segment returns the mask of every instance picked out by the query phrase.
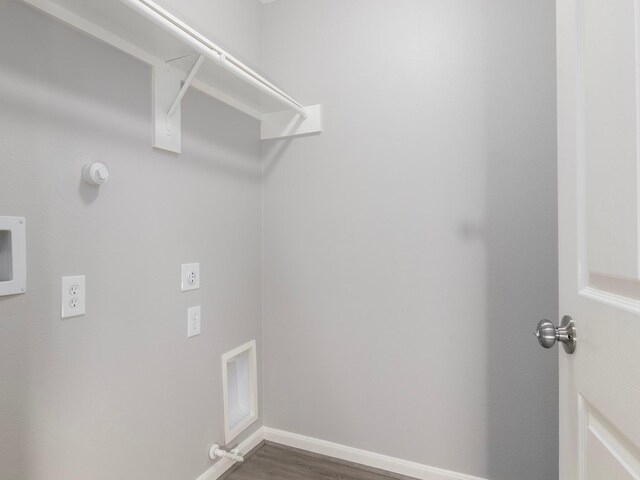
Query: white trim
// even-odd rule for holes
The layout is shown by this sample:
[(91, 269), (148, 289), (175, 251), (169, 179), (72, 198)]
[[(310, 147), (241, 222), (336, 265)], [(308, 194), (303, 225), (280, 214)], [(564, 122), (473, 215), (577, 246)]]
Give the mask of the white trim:
[(587, 402), (583, 396), (578, 393), (577, 403), (578, 421), (577, 444), (578, 474), (578, 480), (586, 480), (586, 454), (588, 422), (588, 415), (589, 415)]
[(478, 477), (450, 471), (376, 453), (346, 446), (339, 444), (288, 432), (267, 427), (263, 427), (265, 440), (291, 447), (347, 461), (382, 470), (415, 478), (421, 480), (486, 480)]
[[(450, 471), (376, 453), (350, 447), (335, 443), (267, 427), (261, 427), (237, 446), (245, 455), (258, 446), (265, 440), (313, 453), (319, 454), (386, 471), (415, 478), (419, 480), (487, 480), (479, 477)], [(216, 462), (195, 480), (217, 480), (236, 463), (229, 459), (223, 458)]]
[[(251, 425), (258, 420), (258, 399), (257, 376), (257, 348), (256, 341), (253, 340), (222, 355), (222, 371), (224, 414), (225, 441), (227, 445)], [(228, 374), (227, 367), (230, 362), (246, 352), (249, 352), (249, 365), (250, 411), (248, 416), (231, 429), (229, 423), (230, 411), (228, 403)]]
[(635, 445), (622, 441), (620, 436), (612, 431), (612, 427), (608, 426), (606, 421), (595, 412), (589, 412), (588, 430), (603, 446), (616, 461), (625, 471), (628, 474), (629, 478), (640, 479), (640, 462), (635, 454), (630, 451), (630, 448), (635, 450)]
[(640, 301), (625, 296), (619, 295), (596, 288), (595, 287), (587, 286), (578, 293), (583, 297), (598, 302), (623, 310), (636, 314), (640, 314)]
[[(216, 480), (229, 470), (236, 462), (227, 458), (222, 458), (217, 461), (206, 471), (195, 480)], [(260, 427), (259, 429), (238, 445), (238, 447), (244, 454), (248, 453), (264, 441), (264, 428)]]

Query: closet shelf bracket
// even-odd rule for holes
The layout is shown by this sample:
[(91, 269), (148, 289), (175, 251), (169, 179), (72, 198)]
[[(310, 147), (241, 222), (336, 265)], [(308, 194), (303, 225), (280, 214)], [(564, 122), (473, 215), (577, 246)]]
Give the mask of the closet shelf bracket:
[(181, 103), (183, 98), (193, 81), (204, 60), (203, 55), (199, 55), (185, 79), (183, 71), (173, 67), (168, 63), (162, 63), (153, 66), (153, 119), (154, 123), (153, 134), (153, 147), (176, 153), (181, 153)]
[(182, 85), (173, 102), (167, 113), (167, 117), (171, 117), (180, 104), (182, 99), (186, 93), (192, 82), (194, 78), (201, 66), (204, 60), (204, 55), (199, 55), (197, 59)]

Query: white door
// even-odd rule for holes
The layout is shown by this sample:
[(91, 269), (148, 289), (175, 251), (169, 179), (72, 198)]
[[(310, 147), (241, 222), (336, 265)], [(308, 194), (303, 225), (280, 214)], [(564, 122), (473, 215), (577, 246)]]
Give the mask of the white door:
[(578, 342), (574, 355), (559, 347), (560, 389), (560, 480), (597, 480), (640, 479), (640, 108), (640, 0), (557, 0), (559, 208), (560, 313), (574, 318)]

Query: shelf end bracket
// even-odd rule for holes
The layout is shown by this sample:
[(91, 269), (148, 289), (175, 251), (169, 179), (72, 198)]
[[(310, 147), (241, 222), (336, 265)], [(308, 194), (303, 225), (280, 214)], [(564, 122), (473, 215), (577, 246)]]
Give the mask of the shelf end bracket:
[(153, 134), (153, 147), (176, 153), (181, 153), (181, 102), (203, 62), (204, 58), (201, 54), (197, 59), (187, 76), (183, 81), (184, 73), (166, 63), (159, 64), (153, 66), (153, 119), (154, 123)]
[(178, 92), (172, 104), (167, 113), (167, 117), (171, 117), (175, 112), (178, 107), (191, 84), (195, 76), (203, 63), (204, 57), (203, 55), (199, 55), (197, 59)]

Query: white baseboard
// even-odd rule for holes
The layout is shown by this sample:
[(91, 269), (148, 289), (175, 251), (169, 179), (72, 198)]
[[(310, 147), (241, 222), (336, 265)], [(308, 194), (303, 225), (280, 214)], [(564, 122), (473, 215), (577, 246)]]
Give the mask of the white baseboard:
[[(223, 458), (218, 460), (206, 471), (195, 480), (215, 480), (222, 476), (226, 472), (236, 463), (228, 458)], [(264, 441), (264, 427), (261, 427), (246, 439), (237, 445), (237, 446), (242, 452), (247, 453), (256, 447), (262, 442)]]
[[(410, 477), (420, 480), (486, 480), (479, 477), (450, 471), (368, 451), (314, 438), (267, 427), (261, 427), (237, 446), (246, 454), (265, 440), (306, 451), (327, 456)], [(219, 460), (195, 480), (216, 480), (231, 468), (236, 463), (228, 459), (224, 458)]]
[(291, 447), (355, 463), (422, 480), (486, 480), (479, 477), (458, 473), (397, 458), (375, 453), (301, 435), (266, 427), (262, 427), (265, 440)]

